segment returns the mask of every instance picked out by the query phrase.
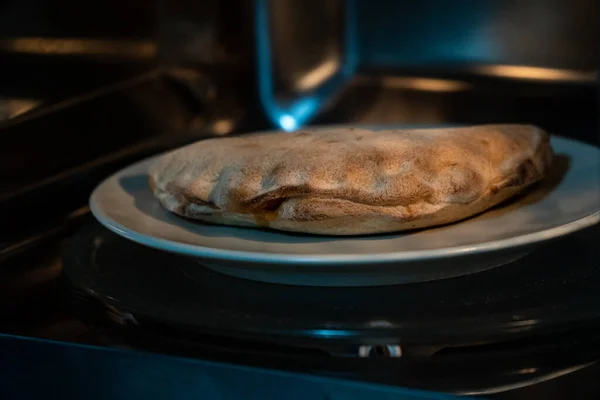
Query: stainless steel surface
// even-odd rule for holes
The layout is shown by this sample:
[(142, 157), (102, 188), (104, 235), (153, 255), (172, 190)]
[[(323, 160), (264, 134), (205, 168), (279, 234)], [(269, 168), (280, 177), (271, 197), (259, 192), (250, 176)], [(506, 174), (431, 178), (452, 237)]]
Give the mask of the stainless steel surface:
[[(71, 81), (89, 87), (108, 80), (108, 65), (118, 61), (120, 72), (110, 72), (121, 79), (133, 70), (147, 69), (159, 61), (164, 67), (191, 68), (209, 75), (216, 89), (215, 104), (227, 104), (214, 112), (216, 120), (222, 121), (229, 111), (240, 114), (235, 98), (243, 98), (249, 114), (263, 114), (271, 124), (288, 129), (312, 121), (339, 95), (344, 96), (347, 84), (357, 75), (381, 74), (391, 78), (443, 79), (449, 72), (460, 70), (472, 75), (522, 82), (591, 84), (596, 79), (598, 39), (598, 3), (592, 0), (531, 0), (527, 1), (427, 0), (416, 2), (391, 2), (371, 0), (225, 0), (219, 1), (161, 0), (154, 8), (136, 0), (123, 7), (112, 0), (96, 5), (84, 13), (81, 5), (73, 1), (62, 2), (46, 17), (28, 12), (25, 4), (36, 5), (36, 0), (26, 3), (8, 2), (1, 17), (0, 55), (11, 78), (15, 74), (35, 75), (35, 66), (43, 64), (45, 73), (35, 78), (27, 93), (1, 95), (8, 98), (41, 98), (58, 93), (72, 95)], [(77, 65), (72, 70), (90, 69), (86, 83), (57, 65)], [(101, 24), (88, 18), (93, 13), (103, 16), (115, 13), (114, 25)], [(428, 84), (396, 81), (396, 87), (422, 88), (433, 87)], [(57, 17), (60, 13), (79, 16), (64, 22)], [(15, 21), (29, 18), (31, 23), (18, 25)], [(102, 63), (101, 74), (94, 72), (98, 62)], [(193, 80), (188, 82), (191, 91), (196, 91)], [(232, 124), (219, 122), (224, 128)]]
[(294, 93), (300, 94), (309, 92), (320, 86), (338, 72), (342, 68), (345, 50), (344, 39), (347, 34), (345, 30), (347, 22), (344, 17), (345, 9), (343, 0), (310, 0), (301, 2), (284, 0), (282, 1), (268, 1), (266, 10), (260, 10), (268, 13), (269, 42), (275, 93)]
[(387, 67), (443, 65), (447, 67), (459, 64), (519, 65), (591, 71), (597, 69), (598, 29), (598, 2), (591, 0), (531, 0), (525, 1), (513, 0), (491, 1), (463, 0), (449, 2), (442, 0), (427, 0), (415, 2), (393, 2), (358, 0), (357, 5), (359, 18), (360, 56), (363, 65)]
[[(300, 92), (318, 78), (306, 78), (317, 69), (317, 76), (323, 78), (340, 69), (351, 52), (356, 51), (362, 67), (376, 67), (393, 68), (411, 66), (419, 67), (436, 65), (469, 64), (518, 65), (588, 71), (597, 69), (598, 27), (597, 21), (598, 3), (593, 0), (530, 0), (526, 1), (510, 0), (489, 1), (461, 0), (450, 2), (443, 0), (425, 0), (417, 2), (391, 2), (380, 0), (256, 0), (251, 2), (234, 0), (194, 2), (187, 0), (161, 2), (158, 15), (161, 22), (161, 53), (192, 62), (210, 61), (215, 62), (226, 52), (222, 32), (242, 28), (233, 26), (234, 22), (249, 21), (258, 31), (265, 30), (269, 35), (268, 41), (277, 88)], [(238, 46), (252, 46), (260, 37), (239, 37)], [(346, 49), (346, 41), (351, 35), (357, 42), (353, 50)], [(256, 49), (246, 49), (251, 54)]]
[[(311, 120), (328, 106), (335, 97), (347, 98), (348, 88), (360, 83), (361, 77), (380, 76), (387, 90), (391, 86), (402, 91), (433, 92), (450, 95), (479, 88), (481, 84), (470, 79), (479, 76), (526, 85), (531, 83), (557, 85), (593, 85), (596, 79), (596, 62), (598, 27), (594, 17), (597, 13), (597, 3), (591, 0), (577, 0), (572, 2), (535, 0), (525, 2), (512, 0), (488, 2), (465, 0), (450, 3), (442, 0), (430, 0), (418, 2), (386, 2), (369, 0), (305, 2), (291, 0), (277, 1), (256, 1), (256, 33), (257, 75), (263, 108), (275, 125), (290, 130)], [(448, 122), (438, 104), (429, 104), (425, 115), (413, 110), (429, 100), (412, 99), (404, 103), (405, 111), (411, 118), (408, 122)], [(370, 108), (379, 114), (368, 122), (389, 122), (394, 110), (387, 110), (385, 120), (381, 116), (381, 110), (398, 104), (397, 99), (384, 99)], [(462, 73), (462, 78), (447, 79), (447, 74)], [(496, 94), (507, 89), (496, 88)], [(534, 97), (537, 89), (529, 90)], [(517, 86), (514, 91), (525, 91)]]
[(358, 61), (357, 57), (356, 38), (354, 34), (356, 14), (353, 1), (334, 0), (301, 2), (293, 0), (276, 1), (272, 0), (257, 0), (255, 14), (255, 31), (257, 66), (256, 72), (258, 83), (259, 96), (264, 110), (270, 120), (276, 125), (285, 130), (293, 130), (311, 120), (324, 107), (355, 72)]
[(3, 399), (40, 398), (51, 392), (58, 398), (106, 399), (111, 398), (161, 398), (178, 399), (201, 398), (210, 400), (217, 399), (324, 399), (432, 400), (454, 399), (451, 395), (322, 377), (222, 363), (171, 357), (121, 350), (46, 341), (20, 337), (0, 335), (0, 355), (2, 376), (0, 380), (0, 395)]

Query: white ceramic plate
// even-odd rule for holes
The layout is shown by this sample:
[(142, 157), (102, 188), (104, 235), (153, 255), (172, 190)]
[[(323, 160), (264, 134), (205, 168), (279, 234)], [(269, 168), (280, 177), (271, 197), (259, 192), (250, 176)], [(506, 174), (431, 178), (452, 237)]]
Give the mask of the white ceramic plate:
[(447, 226), (413, 232), (357, 237), (335, 237), (300, 235), (281, 232), (210, 225), (181, 218), (164, 210), (153, 196), (148, 187), (147, 170), (153, 159), (142, 161), (117, 173), (102, 183), (93, 193), (90, 200), (92, 212), (103, 225), (116, 233), (141, 244), (162, 250), (198, 258), (203, 265), (227, 274), (264, 281), (291, 284), (329, 286), (352, 286), (392, 284), (440, 279), (485, 270), (516, 259), (531, 249), (532, 245), (588, 227), (600, 221), (600, 149), (579, 142), (553, 136), (552, 142), (556, 155), (553, 171), (546, 180), (525, 195), (473, 218)]

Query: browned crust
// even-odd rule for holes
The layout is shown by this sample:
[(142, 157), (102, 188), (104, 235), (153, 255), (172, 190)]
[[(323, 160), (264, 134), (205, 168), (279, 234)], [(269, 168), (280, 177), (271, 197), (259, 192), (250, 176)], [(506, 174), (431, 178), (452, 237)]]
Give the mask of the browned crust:
[[(221, 147), (208, 147), (216, 153), (230, 146), (223, 154), (233, 160), (233, 169), (216, 154), (212, 162), (209, 150), (199, 148), (197, 157), (204, 157), (196, 164), (189, 159), (190, 149), (180, 161), (178, 152), (166, 156), (153, 167), (149, 182), (151, 189), (165, 207), (177, 214), (210, 222), (246, 226), (257, 226), (319, 234), (358, 234), (396, 231), (442, 224), (466, 218), (503, 201), (543, 178), (552, 160), (552, 151), (547, 134), (537, 128), (524, 126), (486, 126), (467, 130), (448, 130), (448, 136), (426, 136), (422, 140), (416, 131), (407, 132), (410, 140), (390, 153), (364, 143), (381, 133), (349, 131), (360, 144), (351, 146), (339, 135), (329, 138), (321, 133), (303, 132), (291, 137), (289, 147), (281, 146), (282, 138), (274, 135), (232, 140), (220, 140)], [(336, 162), (329, 162), (329, 168), (319, 168), (318, 163), (328, 161), (312, 155), (309, 149), (301, 148), (296, 151), (307, 155), (306, 161), (295, 155), (291, 141), (310, 139), (316, 153), (321, 146), (330, 146), (335, 151), (347, 151), (353, 158), (341, 158)], [(199, 166), (197, 180), (181, 180), (182, 176), (195, 175), (181, 166)], [(407, 163), (408, 172), (398, 178), (385, 175), (389, 170), (396, 174)], [(521, 159), (512, 165), (512, 172), (501, 172), (504, 164), (512, 159)], [(238, 170), (235, 166), (235, 154), (245, 163)], [(379, 192), (367, 190), (369, 186), (385, 188)], [(166, 172), (176, 171), (171, 178), (166, 178)], [(527, 148), (538, 140), (537, 148)], [(309, 178), (301, 179), (302, 174), (309, 174)]]
[(156, 189), (155, 176), (151, 174), (148, 177), (148, 181), (149, 187), (152, 193), (155, 193), (156, 191)]

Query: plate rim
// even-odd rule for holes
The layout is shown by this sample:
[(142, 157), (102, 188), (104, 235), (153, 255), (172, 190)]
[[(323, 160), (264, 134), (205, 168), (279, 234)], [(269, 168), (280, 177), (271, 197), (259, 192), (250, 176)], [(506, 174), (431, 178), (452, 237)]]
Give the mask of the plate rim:
[[(261, 262), (312, 265), (331, 264), (349, 264), (382, 263), (420, 261), (479, 254), (521, 247), (550, 240), (559, 237), (593, 226), (600, 221), (600, 211), (569, 223), (542, 231), (484, 243), (476, 245), (467, 245), (441, 248), (433, 250), (420, 250), (392, 252), (366, 255), (353, 253), (322, 255), (306, 255), (290, 253), (270, 253), (220, 249), (205, 246), (183, 243), (167, 239), (157, 238), (146, 234), (133, 231), (114, 221), (98, 210), (93, 201), (90, 201), (90, 208), (93, 215), (104, 227), (125, 238), (142, 245), (169, 252), (200, 258), (255, 263)], [(237, 229), (245, 228), (231, 227)]]
[[(103, 186), (116, 177), (142, 164), (147, 163), (161, 155), (157, 154), (134, 163), (115, 172), (101, 182), (90, 195), (89, 202), (91, 212), (94, 216), (104, 227), (121, 236), (136, 243), (160, 250), (192, 257), (246, 263), (261, 263), (297, 265), (317, 265), (328, 264), (353, 265), (370, 263), (374, 264), (411, 262), (415, 262), (445, 258), (475, 255), (522, 247), (551, 240), (592, 226), (600, 222), (600, 209), (589, 215), (562, 225), (539, 231), (483, 243), (438, 248), (436, 249), (401, 251), (373, 254), (365, 254), (355, 253), (310, 255), (291, 253), (272, 253), (222, 249), (199, 245), (185, 243), (157, 237), (128, 228), (105, 214), (98, 206), (95, 199)], [(551, 135), (556, 138), (588, 147), (596, 147), (583, 142), (557, 135)], [(255, 228), (225, 227), (233, 229), (257, 229)]]

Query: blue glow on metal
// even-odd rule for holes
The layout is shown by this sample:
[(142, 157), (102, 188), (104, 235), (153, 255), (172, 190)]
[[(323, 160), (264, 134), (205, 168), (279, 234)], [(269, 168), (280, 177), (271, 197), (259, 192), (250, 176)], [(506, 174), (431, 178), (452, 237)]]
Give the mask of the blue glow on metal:
[(353, 0), (347, 0), (346, 5), (346, 31), (345, 56), (340, 70), (328, 81), (316, 89), (309, 95), (284, 104), (277, 101), (275, 97), (272, 70), (272, 61), (271, 57), (268, 6), (268, 0), (257, 0), (255, 14), (257, 61), (257, 75), (260, 100), (266, 115), (277, 127), (286, 131), (293, 131), (308, 123), (318, 112), (324, 104), (328, 100), (336, 93), (355, 72), (358, 60), (357, 42), (355, 32), (355, 5)]
[(279, 117), (278, 123), (279, 127), (288, 132), (295, 130), (298, 126), (297, 120), (292, 116), (288, 114), (284, 114)]
[(340, 330), (319, 329), (321, 330), (313, 330), (309, 332), (314, 336), (331, 338), (340, 337), (348, 337), (355, 336), (355, 334), (350, 331)]

